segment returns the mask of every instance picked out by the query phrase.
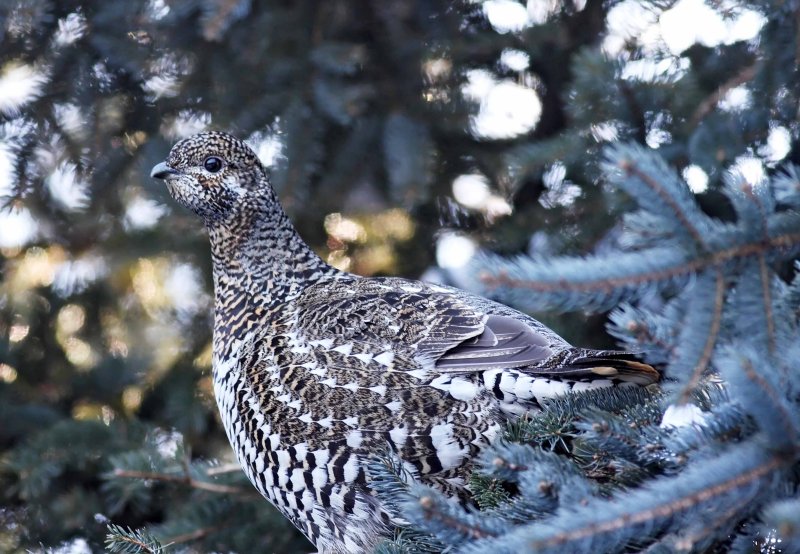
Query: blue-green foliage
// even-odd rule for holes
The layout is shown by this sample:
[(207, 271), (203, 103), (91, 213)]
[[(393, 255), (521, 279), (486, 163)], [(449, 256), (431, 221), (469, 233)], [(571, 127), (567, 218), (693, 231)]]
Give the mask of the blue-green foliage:
[[(619, 144), (606, 150), (605, 179), (634, 199), (638, 209), (624, 217), (625, 227), (614, 248), (587, 258), (540, 259), (484, 255), (476, 265), (477, 284), (485, 293), (524, 309), (608, 309), (627, 299), (612, 312), (610, 331), (664, 371), (663, 392), (603, 390), (550, 402), (542, 414), (510, 425), (508, 439), (482, 454), (475, 471), (486, 479), (508, 484), (513, 493), (481, 513), (449, 502), (431, 489), (410, 485), (394, 491), (407, 499), (404, 514), (414, 529), (424, 530), (460, 552), (619, 552), (641, 548), (651, 552), (698, 551), (714, 548), (756, 548), (766, 552), (783, 543), (790, 549), (798, 542), (797, 494), (800, 453), (800, 342), (797, 323), (798, 280), (789, 285), (775, 273), (797, 254), (800, 243), (800, 217), (796, 212), (797, 169), (790, 167), (772, 180), (752, 184), (736, 173), (724, 179), (723, 190), (736, 215), (727, 222), (706, 215), (682, 180), (656, 153), (640, 147)], [(683, 423), (674, 419), (679, 412), (690, 417)]]

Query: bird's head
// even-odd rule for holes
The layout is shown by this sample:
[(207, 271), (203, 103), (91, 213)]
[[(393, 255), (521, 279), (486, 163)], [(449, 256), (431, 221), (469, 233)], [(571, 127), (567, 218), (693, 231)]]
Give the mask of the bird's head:
[(151, 177), (164, 180), (172, 197), (184, 206), (201, 216), (207, 224), (224, 221), (235, 215), (259, 197), (271, 196), (264, 168), (256, 155), (245, 142), (223, 132), (203, 132), (180, 141), (173, 146), (165, 162), (157, 164), (151, 171)]

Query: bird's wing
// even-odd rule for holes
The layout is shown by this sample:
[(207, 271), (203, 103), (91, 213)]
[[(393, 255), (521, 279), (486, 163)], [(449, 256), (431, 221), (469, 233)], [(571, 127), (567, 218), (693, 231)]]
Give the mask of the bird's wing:
[(441, 373), (472, 373), (495, 369), (519, 369), (526, 374), (559, 377), (575, 380), (590, 378), (613, 378), (645, 384), (658, 381), (658, 373), (650, 366), (637, 361), (630, 353), (572, 348), (544, 327), (528, 324), (525, 316), (512, 317), (507, 310), (502, 314), (490, 313), (472, 305), (447, 289), (395, 278), (363, 279), (311, 286), (298, 302), (300, 327), (322, 339), (330, 335), (349, 340), (389, 346), (397, 351), (411, 353), (425, 365), (432, 365)]

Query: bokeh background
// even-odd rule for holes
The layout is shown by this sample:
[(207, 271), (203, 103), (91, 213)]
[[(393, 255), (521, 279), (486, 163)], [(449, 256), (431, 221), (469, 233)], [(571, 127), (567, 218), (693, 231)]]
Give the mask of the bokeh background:
[[(303, 236), (331, 265), (363, 275), (399, 275), (464, 285), (468, 262), (481, 247), (502, 253), (571, 254), (602, 250), (628, 200), (599, 183), (598, 161), (603, 145), (626, 139), (655, 148), (680, 171), (708, 213), (724, 217), (730, 210), (717, 191), (725, 168), (736, 168), (755, 183), (784, 160), (799, 161), (794, 5), (735, 1), (491, 0), (484, 2), (330, 0), (326, 1), (170, 0), (128, 1), (0, 0), (0, 523), (0, 551), (100, 552), (108, 524), (153, 528), (164, 542), (199, 551), (288, 551), (310, 547), (241, 480), (217, 419), (210, 378), (211, 280), (207, 239), (200, 221), (171, 202), (165, 189), (147, 176), (176, 140), (205, 129), (224, 129), (247, 139), (271, 170), (272, 183)], [(599, 316), (538, 314), (573, 342), (596, 346), (612, 345)]]

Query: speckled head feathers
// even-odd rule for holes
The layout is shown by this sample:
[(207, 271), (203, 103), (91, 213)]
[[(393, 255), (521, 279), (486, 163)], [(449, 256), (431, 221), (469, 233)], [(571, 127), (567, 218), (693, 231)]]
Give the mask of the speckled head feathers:
[(194, 167), (202, 167), (204, 161), (211, 156), (216, 156), (221, 158), (227, 166), (236, 169), (244, 169), (260, 165), (257, 156), (245, 142), (225, 132), (212, 131), (200, 133), (182, 140), (174, 145), (167, 158), (167, 165), (178, 170)]
[(174, 145), (165, 162), (154, 167), (151, 176), (165, 180), (171, 195), (180, 203), (201, 216), (208, 225), (216, 224), (236, 215), (238, 211), (251, 205), (252, 198), (271, 194), (264, 169), (255, 153), (244, 141), (224, 132), (203, 132), (182, 140)]

